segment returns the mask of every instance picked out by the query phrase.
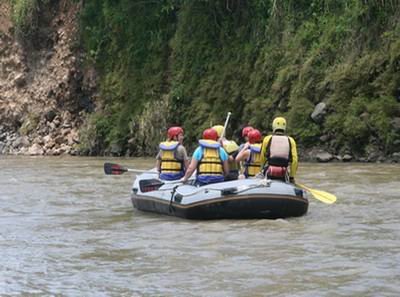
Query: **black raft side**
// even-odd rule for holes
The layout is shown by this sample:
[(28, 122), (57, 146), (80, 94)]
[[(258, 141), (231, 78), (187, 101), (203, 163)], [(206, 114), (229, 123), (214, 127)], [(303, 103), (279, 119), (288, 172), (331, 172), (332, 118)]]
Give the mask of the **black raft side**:
[(293, 217), (298, 217), (307, 213), (309, 204), (307, 199), (299, 196), (281, 195), (265, 195), (253, 194), (251, 195), (242, 195), (239, 197), (235, 195), (211, 199), (186, 205), (182, 205), (176, 202), (170, 202), (152, 197), (136, 195), (132, 196), (132, 203), (135, 208), (142, 211), (152, 212), (179, 217), (187, 219), (207, 220), (218, 219), (273, 219)]

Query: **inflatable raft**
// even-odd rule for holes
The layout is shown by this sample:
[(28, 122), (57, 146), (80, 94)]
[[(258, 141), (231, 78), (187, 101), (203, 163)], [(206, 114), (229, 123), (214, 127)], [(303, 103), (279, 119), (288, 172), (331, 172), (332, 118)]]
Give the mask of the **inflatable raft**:
[(237, 180), (211, 184), (199, 187), (191, 184), (184, 184), (177, 182), (160, 181), (154, 178), (154, 174), (145, 173), (137, 176), (134, 182), (131, 199), (134, 207), (138, 210), (157, 213), (189, 219), (205, 220), (218, 219), (273, 219), (302, 216), (307, 213), (309, 203), (305, 191), (292, 184), (279, 181), (263, 179), (251, 179)]

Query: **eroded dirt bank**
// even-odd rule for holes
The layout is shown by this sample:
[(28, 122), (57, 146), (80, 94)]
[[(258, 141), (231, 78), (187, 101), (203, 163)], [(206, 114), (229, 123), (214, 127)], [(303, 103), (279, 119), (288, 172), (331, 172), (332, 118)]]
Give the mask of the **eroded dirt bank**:
[(79, 3), (72, 4), (68, 1), (53, 1), (38, 20), (38, 27), (33, 36), (24, 36), (16, 34), (10, 19), (11, 9), (7, 3), (0, 3), (0, 144), (0, 153), (7, 154), (49, 155), (70, 154), (77, 154), (79, 150), (79, 136), (78, 132), (86, 113), (91, 111), (94, 107), (95, 85), (94, 76), (82, 71), (83, 54), (78, 45), (78, 26), (77, 13), (81, 8)]

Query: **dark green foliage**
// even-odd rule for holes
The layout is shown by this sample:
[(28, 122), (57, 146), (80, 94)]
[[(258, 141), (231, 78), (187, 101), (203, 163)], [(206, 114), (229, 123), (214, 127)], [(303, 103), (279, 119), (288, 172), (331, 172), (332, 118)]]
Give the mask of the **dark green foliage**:
[[(153, 153), (169, 125), (182, 125), (187, 131), (187, 143), (193, 145), (204, 128), (217, 124), (223, 124), (227, 111), (233, 112), (227, 136), (237, 135), (244, 124), (252, 124), (268, 134), (274, 116), (282, 115), (288, 118), (289, 131), (302, 146), (324, 145), (339, 153), (345, 148), (363, 154), (367, 145), (372, 144), (389, 153), (394, 149), (393, 143), (400, 136), (392, 131), (391, 119), (399, 117), (400, 77), (400, 8), (397, 1), (352, 0), (348, 1), (320, 0), (283, 1), (265, 0), (209, 0), (195, 1), (173, 0), (156, 1), (110, 0), (87, 0), (82, 18), (82, 34), (88, 55), (101, 73), (102, 102), (97, 115), (107, 119), (93, 136), (103, 138), (103, 151), (116, 142), (134, 154)], [(323, 101), (329, 106), (323, 122), (315, 123), (311, 118), (315, 105)], [(331, 142), (322, 144), (319, 139), (323, 135), (329, 135)]]
[(12, 8), (12, 13), (11, 18), (13, 22), (15, 27), (14, 29), (17, 36), (23, 39), (29, 39), (33, 37), (37, 30), (42, 17), (41, 13), (47, 9), (47, 5), (51, 0), (9, 0), (11, 4)]

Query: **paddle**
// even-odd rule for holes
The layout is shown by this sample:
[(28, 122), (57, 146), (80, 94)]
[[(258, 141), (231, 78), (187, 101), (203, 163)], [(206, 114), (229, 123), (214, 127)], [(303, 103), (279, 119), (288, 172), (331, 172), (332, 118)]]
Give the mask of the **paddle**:
[(223, 146), (223, 147), (228, 154), (232, 154), (234, 152), (238, 151), (239, 147), (235, 141), (225, 139), (226, 130), (231, 114), (231, 112), (228, 112), (223, 129), (220, 139)]
[(224, 139), (225, 134), (226, 130), (231, 114), (231, 112), (228, 112), (226, 120), (224, 126), (223, 131), (222, 131), (220, 139)]
[(118, 164), (112, 163), (104, 163), (104, 171), (106, 175), (120, 175), (126, 172), (146, 173), (153, 174), (158, 174), (158, 172), (157, 171), (153, 171), (143, 170), (137, 169), (127, 168)]
[(322, 202), (328, 204), (332, 204), (337, 200), (336, 196), (330, 193), (324, 191), (313, 189), (301, 184), (296, 183), (295, 186), (296, 186), (305, 190), (309, 191), (313, 196), (313, 197)]

